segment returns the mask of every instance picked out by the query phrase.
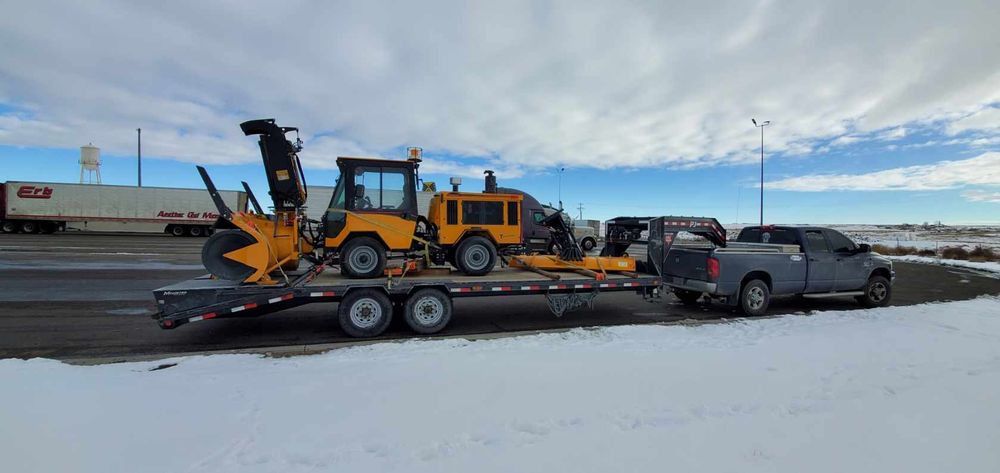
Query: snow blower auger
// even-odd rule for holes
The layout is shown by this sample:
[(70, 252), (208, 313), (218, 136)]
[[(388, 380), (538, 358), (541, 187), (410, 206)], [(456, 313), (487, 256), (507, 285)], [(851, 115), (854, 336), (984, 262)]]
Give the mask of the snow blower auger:
[(234, 211), (225, 204), (205, 169), (198, 165), (198, 170), (220, 214), (215, 224), (215, 231), (202, 248), (202, 262), (213, 276), (222, 279), (262, 284), (276, 284), (271, 273), (297, 269), (301, 257), (311, 258), (316, 237), (310, 234), (311, 225), (302, 212), (307, 196), (307, 187), (297, 153), (301, 148), (301, 140), (296, 138), (295, 144), (285, 138), (285, 134), (298, 129), (276, 126), (273, 118), (243, 122), (240, 126), (246, 136), (260, 135), (259, 144), (273, 204), (274, 214), (266, 214), (245, 182), (244, 187), (255, 212)]

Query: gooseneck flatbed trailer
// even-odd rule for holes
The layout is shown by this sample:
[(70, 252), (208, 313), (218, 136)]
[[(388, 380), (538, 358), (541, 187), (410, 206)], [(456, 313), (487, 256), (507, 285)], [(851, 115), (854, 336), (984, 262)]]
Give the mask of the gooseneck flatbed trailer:
[(402, 317), (416, 333), (430, 334), (444, 329), (452, 317), (452, 299), (460, 297), (517, 296), (536, 295), (545, 296), (552, 312), (559, 317), (568, 311), (590, 304), (601, 292), (632, 291), (645, 296), (653, 296), (660, 284), (660, 277), (649, 274), (609, 274), (599, 279), (572, 272), (552, 272), (548, 276), (512, 267), (499, 268), (484, 276), (470, 276), (444, 269), (426, 270), (418, 274), (368, 279), (352, 279), (344, 276), (337, 270), (322, 266), (314, 266), (305, 270), (286, 274), (287, 280), (275, 285), (241, 284), (205, 276), (157, 289), (154, 293), (159, 310), (153, 317), (163, 329), (172, 329), (189, 323), (213, 319), (259, 316), (306, 304), (334, 302), (339, 303), (336, 315), (344, 331), (355, 337), (374, 337), (384, 332), (393, 317)]

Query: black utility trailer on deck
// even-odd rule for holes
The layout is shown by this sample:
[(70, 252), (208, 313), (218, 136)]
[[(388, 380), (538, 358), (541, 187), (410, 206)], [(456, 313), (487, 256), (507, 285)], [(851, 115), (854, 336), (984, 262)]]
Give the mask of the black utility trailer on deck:
[(287, 274), (287, 282), (276, 285), (243, 284), (204, 276), (158, 289), (154, 293), (159, 310), (153, 317), (163, 329), (171, 329), (188, 323), (217, 318), (256, 316), (315, 302), (339, 302), (337, 315), (344, 332), (353, 337), (374, 337), (384, 332), (393, 316), (402, 316), (414, 331), (424, 334), (436, 333), (446, 327), (452, 315), (452, 299), (458, 297), (545, 295), (550, 308), (557, 317), (568, 311), (591, 303), (600, 292), (633, 291), (644, 296), (652, 296), (660, 284), (660, 277), (650, 274), (608, 274), (602, 280), (572, 272), (556, 272), (557, 280), (537, 273), (508, 267), (495, 270), (485, 276), (468, 276), (443, 270), (426, 270), (420, 273), (401, 277), (366, 279), (348, 279), (335, 270), (325, 271), (323, 266), (315, 266), (307, 270)]

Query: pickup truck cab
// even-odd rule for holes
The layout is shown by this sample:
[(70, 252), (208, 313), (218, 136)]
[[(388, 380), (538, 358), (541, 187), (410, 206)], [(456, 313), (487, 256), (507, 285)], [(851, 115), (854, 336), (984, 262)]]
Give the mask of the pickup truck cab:
[(810, 297), (852, 296), (865, 307), (877, 307), (889, 304), (895, 274), (890, 259), (871, 251), (868, 244), (857, 244), (841, 233), (829, 228), (802, 226), (766, 226), (745, 227), (735, 240), (725, 244), (687, 245), (675, 241), (664, 256), (663, 281), (683, 303), (693, 303), (706, 296), (740, 308), (748, 315), (763, 315), (773, 295), (800, 295)]

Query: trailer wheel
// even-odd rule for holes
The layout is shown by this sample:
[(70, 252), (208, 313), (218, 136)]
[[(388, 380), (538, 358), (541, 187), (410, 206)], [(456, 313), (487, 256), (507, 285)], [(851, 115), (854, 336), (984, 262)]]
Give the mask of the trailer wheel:
[(39, 226), (37, 222), (31, 221), (25, 221), (21, 223), (21, 232), (28, 234), (33, 234), (39, 232)]
[(885, 277), (881, 276), (872, 276), (868, 281), (864, 288), (864, 295), (855, 298), (863, 307), (869, 308), (882, 307), (887, 305), (891, 299), (891, 285)]
[(380, 276), (384, 273), (386, 261), (386, 252), (383, 246), (374, 238), (361, 236), (351, 239), (342, 248), (340, 253), (341, 271), (346, 276), (354, 278), (372, 278)]
[(51, 234), (57, 231), (58, 225), (56, 222), (46, 221), (40, 224), (40, 232), (43, 234)]
[(450, 321), (452, 313), (452, 299), (438, 289), (427, 288), (417, 291), (407, 299), (404, 311), (404, 318), (408, 326), (414, 331), (420, 334), (435, 334), (445, 328)]
[(367, 288), (351, 290), (338, 305), (338, 316), (341, 327), (349, 336), (357, 338), (368, 337), (374, 337), (382, 334), (390, 324), (392, 315), (392, 304), (388, 296), (382, 290)]
[(457, 267), (467, 275), (476, 276), (484, 275), (488, 273), (494, 268), (497, 256), (496, 249), (488, 239), (478, 236), (470, 236), (461, 242), (456, 251), (456, 258)]
[(700, 292), (677, 288), (674, 288), (673, 291), (674, 295), (685, 305), (691, 305), (697, 303), (700, 298), (702, 297), (702, 293)]
[(17, 223), (13, 221), (3, 221), (0, 225), (0, 230), (4, 233), (16, 233), (18, 229)]
[(188, 235), (192, 237), (201, 237), (203, 234), (203, 230), (201, 226), (194, 225), (189, 227), (188, 228)]
[(749, 316), (760, 316), (765, 314), (769, 303), (770, 295), (768, 287), (764, 281), (758, 279), (754, 279), (749, 281), (741, 288), (739, 301), (742, 311)]
[(184, 236), (185, 232), (185, 230), (184, 226), (180, 225), (172, 225), (168, 230), (168, 231), (172, 236), (179, 237)]

